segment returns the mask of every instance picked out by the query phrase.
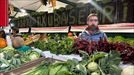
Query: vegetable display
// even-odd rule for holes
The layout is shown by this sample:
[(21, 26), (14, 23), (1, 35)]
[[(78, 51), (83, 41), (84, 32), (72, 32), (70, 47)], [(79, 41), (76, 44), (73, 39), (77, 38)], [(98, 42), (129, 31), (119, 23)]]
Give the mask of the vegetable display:
[(34, 51), (30, 50), (26, 52), (20, 52), (11, 47), (6, 47), (0, 50), (0, 59), (1, 57), (0, 62), (0, 72), (7, 72), (11, 70), (15, 69), (19, 67), (24, 63), (37, 59), (40, 57), (40, 54)]
[(43, 41), (38, 41), (34, 43), (35, 48), (38, 48), (45, 51), (49, 50), (53, 53), (58, 54), (69, 54), (73, 52), (72, 45), (73, 47), (73, 41), (74, 43), (73, 39), (67, 38), (63, 38), (65, 39), (56, 39), (58, 40), (54, 39), (49, 39), (47, 42)]
[(75, 53), (79, 53), (79, 50), (81, 50), (85, 51), (90, 54), (91, 54), (95, 51), (98, 51), (107, 52), (107, 53), (111, 51), (111, 50), (115, 50), (119, 52), (121, 55), (120, 55), (122, 59), (123, 62), (125, 63), (129, 63), (134, 64), (134, 58), (133, 60), (134, 54), (134, 47), (130, 46), (130, 45), (125, 43), (119, 42), (114, 43), (108, 42), (105, 40), (101, 40), (97, 43), (93, 41), (88, 42), (87, 40), (79, 39), (78, 38), (75, 42), (73, 48), (74, 46)]
[(95, 62), (90, 62), (87, 66), (88, 70), (92, 71), (96, 71), (98, 68), (98, 64)]
[(111, 38), (113, 37), (108, 37), (108, 41), (111, 42), (116, 43), (120, 42), (128, 44), (131, 46), (134, 46), (134, 38), (125, 38), (121, 36), (114, 36), (116, 37)]
[[(43, 61), (42, 64), (36, 67), (35, 67), (31, 70), (21, 75), (30, 75), (34, 74), (39, 75), (109, 75), (107, 74), (114, 75), (120, 75), (121, 71), (122, 70), (118, 67), (119, 61), (120, 63), (120, 58), (119, 53), (115, 51), (111, 51), (110, 53), (98, 52), (91, 54), (93, 55), (87, 55), (87, 53), (86, 53), (82, 51), (79, 52), (82, 53), (83, 59), (84, 59), (83, 61), (79, 61), (75, 59), (66, 61), (62, 62), (64, 61), (55, 61), (55, 63), (52, 59), (51, 61), (49, 60)], [(84, 57), (83, 55), (84, 53)], [(86, 54), (87, 56), (85, 56)], [(89, 58), (86, 58), (87, 57)]]
[[(65, 37), (58, 37), (60, 36), (56, 34), (53, 36), (48, 36), (48, 40), (44, 41), (37, 41), (32, 44), (35, 48), (35, 49), (38, 48), (37, 51), (39, 48), (41, 52), (40, 53), (43, 53), (43, 51), (49, 51), (54, 54), (56, 55), (59, 54), (63, 55), (74, 54), (78, 54), (82, 57), (82, 61), (77, 61), (79, 60), (75, 59), (64, 61), (60, 61), (51, 59), (47, 59), (37, 66), (36, 66), (29, 71), (22, 74), (23, 75), (133, 75), (133, 73), (132, 72), (134, 67), (131, 66), (124, 69), (120, 69), (119, 64), (122, 62), (126, 64), (134, 64), (134, 58), (133, 60), (134, 54), (134, 48), (133, 39), (126, 39), (120, 36), (116, 36), (115, 38), (109, 37), (108, 40), (109, 41), (101, 39), (99, 42), (83, 40), (81, 39), (73, 39), (63, 36)], [(26, 63), (30, 61), (38, 59), (41, 56), (38, 52), (31, 50), (24, 52), (20, 52), (11, 47), (6, 47), (4, 48), (0, 48), (0, 72), (9, 72), (7, 71), (13, 70), (19, 67), (24, 63)]]

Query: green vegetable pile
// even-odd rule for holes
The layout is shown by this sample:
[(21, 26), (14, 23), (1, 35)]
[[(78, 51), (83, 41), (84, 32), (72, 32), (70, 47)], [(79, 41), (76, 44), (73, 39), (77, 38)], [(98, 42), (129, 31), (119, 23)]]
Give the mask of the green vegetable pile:
[(54, 60), (46, 60), (41, 63), (42, 64), (38, 66), (27, 72), (21, 75), (34, 75), (32, 74), (37, 75), (121, 75), (121, 70), (118, 66), (120, 62), (120, 55), (119, 53), (115, 51), (111, 51), (110, 53), (98, 52), (93, 53), (92, 55), (88, 55), (86, 52), (80, 51), (81, 55), (82, 55), (83, 59), (82, 61), (79, 61), (75, 59), (66, 61), (67, 62), (59, 61), (55, 61), (54, 63)]
[(115, 43), (118, 42), (123, 42), (128, 44), (132, 46), (134, 46), (134, 38), (125, 38), (121, 36), (115, 36), (114, 38), (110, 37), (108, 37), (108, 41), (111, 42)]
[(112, 50), (108, 53), (102, 52), (95, 52), (89, 56), (88, 54), (83, 51), (80, 51), (84, 57), (84, 58), (83, 62), (86, 62), (83, 64), (85, 64), (88, 71), (86, 72), (90, 73), (87, 75), (109, 75), (107, 74), (114, 75), (120, 75), (121, 74), (121, 70), (118, 66), (121, 60), (120, 55), (117, 51)]
[(34, 43), (34, 47), (37, 48), (41, 49), (42, 50), (51, 50), (49, 51), (55, 54), (69, 54), (73, 52), (73, 49), (72, 48), (74, 40), (69, 38), (65, 38), (61, 39), (60, 38), (58, 39), (48, 39), (47, 43), (46, 41), (38, 41)]
[(20, 52), (11, 47), (4, 47), (6, 48), (0, 49), (0, 72), (7, 72), (14, 69), (19, 67), (24, 63), (37, 59), (40, 57), (40, 54), (34, 51), (30, 50), (26, 52)]

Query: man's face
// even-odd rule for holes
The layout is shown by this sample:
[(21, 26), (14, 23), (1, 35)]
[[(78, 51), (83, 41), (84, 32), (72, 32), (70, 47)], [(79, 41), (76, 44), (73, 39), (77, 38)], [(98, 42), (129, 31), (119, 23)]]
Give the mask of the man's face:
[(91, 25), (96, 26), (98, 25), (98, 17), (96, 16), (91, 16), (87, 22), (88, 26), (93, 26)]

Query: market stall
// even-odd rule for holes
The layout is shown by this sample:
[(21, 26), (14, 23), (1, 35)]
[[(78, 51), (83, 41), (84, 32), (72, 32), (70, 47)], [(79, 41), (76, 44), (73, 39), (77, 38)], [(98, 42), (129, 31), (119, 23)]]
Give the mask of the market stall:
[(9, 25), (5, 25), (0, 27), (0, 75), (134, 75), (134, 58), (133, 60), (134, 54), (134, 22), (133, 20), (134, 10), (130, 9), (130, 7), (134, 6), (132, 0), (127, 1), (127, 0), (85, 0), (17, 0), (19, 1), (13, 0), (9, 0), (9, 8), (10, 13), (8, 14), (9, 18)]

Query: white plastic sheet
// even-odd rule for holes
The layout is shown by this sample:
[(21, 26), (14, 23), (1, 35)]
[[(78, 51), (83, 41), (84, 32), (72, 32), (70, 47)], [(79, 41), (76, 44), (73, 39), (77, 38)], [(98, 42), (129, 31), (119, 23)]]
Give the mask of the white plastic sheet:
[(33, 50), (41, 54), (43, 57), (55, 59), (63, 61), (66, 61), (70, 59), (70, 60), (77, 59), (79, 61), (83, 60), (81, 59), (83, 58), (78, 55), (73, 54), (69, 55), (64, 55), (60, 54), (58, 55), (54, 54), (49, 51), (43, 51), (39, 49), (32, 47)]

